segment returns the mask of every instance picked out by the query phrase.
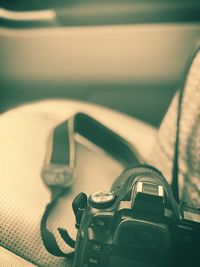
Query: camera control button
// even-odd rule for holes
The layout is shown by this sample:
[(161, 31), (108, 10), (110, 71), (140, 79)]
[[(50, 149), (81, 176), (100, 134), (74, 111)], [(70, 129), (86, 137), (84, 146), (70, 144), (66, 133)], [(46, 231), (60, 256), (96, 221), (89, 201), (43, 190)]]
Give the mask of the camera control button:
[(90, 195), (89, 199), (89, 203), (91, 207), (98, 209), (105, 209), (111, 207), (115, 201), (116, 197), (116, 195), (112, 192), (107, 192), (99, 191), (101, 192), (97, 192)]
[(103, 248), (103, 244), (99, 242), (94, 240), (95, 241), (90, 241), (90, 249), (94, 252), (98, 252), (96, 253), (102, 252)]
[(111, 216), (105, 215), (103, 216), (96, 216), (92, 218), (90, 225), (93, 228), (104, 229), (108, 229), (111, 221)]
[(99, 266), (99, 259), (95, 257), (91, 257), (88, 259), (89, 267), (95, 267)]

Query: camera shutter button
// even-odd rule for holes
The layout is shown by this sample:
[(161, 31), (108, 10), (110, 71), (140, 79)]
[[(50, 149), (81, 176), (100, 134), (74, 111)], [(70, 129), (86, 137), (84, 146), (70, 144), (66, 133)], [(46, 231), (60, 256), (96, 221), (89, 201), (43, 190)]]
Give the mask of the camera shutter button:
[(101, 192), (97, 192), (90, 195), (89, 200), (89, 205), (94, 208), (99, 209), (103, 209), (111, 207), (115, 201), (116, 197), (116, 196), (113, 192), (109, 192), (99, 191)]

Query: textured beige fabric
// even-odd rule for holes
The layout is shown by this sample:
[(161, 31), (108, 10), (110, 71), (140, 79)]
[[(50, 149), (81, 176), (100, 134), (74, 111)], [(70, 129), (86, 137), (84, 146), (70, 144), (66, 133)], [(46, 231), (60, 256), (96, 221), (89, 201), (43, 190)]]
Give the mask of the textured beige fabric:
[(20, 257), (1, 247), (0, 248), (0, 266), (5, 267), (32, 267), (36, 266), (30, 263), (31, 262), (26, 261)]
[[(49, 100), (30, 104), (14, 109), (5, 113), (0, 116), (0, 167), (1, 171), (0, 182), (0, 227), (0, 244), (16, 254), (34, 264), (41, 266), (71, 266), (71, 262), (61, 258), (54, 257), (48, 254), (42, 243), (39, 230), (39, 225), (44, 209), (50, 198), (50, 193), (41, 180), (41, 172), (46, 154), (48, 137), (53, 128), (77, 111), (85, 111), (108, 126), (115, 130), (136, 146), (144, 158), (148, 158), (148, 154), (154, 141), (155, 131), (154, 129), (138, 121), (114, 111), (97, 106), (78, 102), (57, 100)], [(121, 166), (105, 154), (97, 152), (91, 151), (80, 145), (78, 147), (78, 160), (77, 179), (69, 195), (61, 200), (56, 210), (50, 219), (49, 224), (49, 228), (53, 230), (58, 241), (63, 250), (70, 250), (61, 241), (57, 231), (58, 226), (70, 228), (70, 232), (75, 238), (76, 232), (74, 225), (74, 219), (71, 207), (71, 201), (78, 192), (83, 191), (90, 193), (97, 190), (109, 188), (115, 178), (121, 171)]]
[[(200, 207), (200, 52), (198, 52), (195, 57), (189, 70), (184, 87), (184, 92), (181, 117), (180, 130), (180, 139), (179, 162), (180, 167), (179, 182), (182, 200), (191, 206)], [(172, 167), (172, 162), (174, 151), (174, 147), (176, 131), (177, 110), (178, 102), (178, 94), (176, 94), (160, 128), (156, 142), (149, 161), (163, 172), (170, 182), (171, 179)]]

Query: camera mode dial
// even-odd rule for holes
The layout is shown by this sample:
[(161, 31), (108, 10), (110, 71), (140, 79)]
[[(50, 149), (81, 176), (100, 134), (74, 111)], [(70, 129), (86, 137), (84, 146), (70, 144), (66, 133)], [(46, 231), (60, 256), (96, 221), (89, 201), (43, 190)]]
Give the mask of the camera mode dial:
[(89, 203), (91, 207), (98, 209), (103, 209), (111, 207), (115, 201), (116, 197), (116, 196), (113, 192), (109, 192), (99, 191), (101, 192), (97, 192), (90, 195), (89, 199)]

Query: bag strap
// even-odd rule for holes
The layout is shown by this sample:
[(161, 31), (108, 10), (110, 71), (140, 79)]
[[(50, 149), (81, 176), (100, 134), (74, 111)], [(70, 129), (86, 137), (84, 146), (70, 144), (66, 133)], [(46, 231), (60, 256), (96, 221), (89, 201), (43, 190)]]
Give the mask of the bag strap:
[[(76, 113), (74, 116), (60, 125), (54, 130), (53, 139), (53, 147), (50, 155), (47, 157), (51, 163), (49, 165), (46, 159), (46, 164), (42, 171), (42, 178), (51, 190), (51, 201), (46, 207), (40, 225), (40, 230), (43, 243), (48, 252), (55, 256), (68, 257), (73, 256), (73, 252), (65, 253), (59, 247), (54, 235), (47, 227), (47, 223), (49, 216), (56, 205), (60, 197), (67, 193), (74, 180), (75, 160), (75, 134), (78, 133), (100, 147), (122, 163), (126, 167), (133, 167), (144, 162), (135, 148), (119, 135), (90, 116), (84, 113)], [(54, 163), (56, 159), (55, 155), (59, 155), (60, 151), (56, 145), (61, 140), (66, 141), (66, 145), (61, 147), (64, 148), (64, 156), (65, 166), (63, 160), (62, 160), (61, 164)], [(75, 241), (73, 240), (65, 229), (59, 228), (58, 231), (63, 239), (71, 248), (75, 248)]]

